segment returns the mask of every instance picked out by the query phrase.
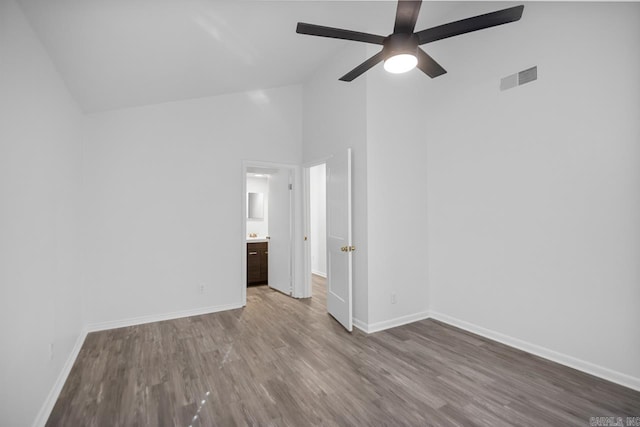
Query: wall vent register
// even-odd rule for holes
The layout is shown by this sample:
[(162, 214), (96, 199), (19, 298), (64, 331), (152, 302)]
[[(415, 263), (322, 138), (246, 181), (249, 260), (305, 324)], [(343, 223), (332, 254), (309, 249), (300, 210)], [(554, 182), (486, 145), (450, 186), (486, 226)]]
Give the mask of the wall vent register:
[(535, 66), (530, 68), (511, 75), (505, 77), (501, 79), (500, 90), (502, 91), (516, 87), (537, 80), (537, 66)]

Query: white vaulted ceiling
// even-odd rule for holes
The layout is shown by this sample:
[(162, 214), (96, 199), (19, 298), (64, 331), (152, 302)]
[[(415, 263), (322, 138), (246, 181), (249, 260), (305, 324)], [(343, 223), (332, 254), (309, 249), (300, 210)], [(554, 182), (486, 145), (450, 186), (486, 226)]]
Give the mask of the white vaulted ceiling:
[(30, 23), (40, 38), (71, 92), (85, 111), (90, 112), (214, 95), (224, 93), (299, 83), (320, 64), (348, 42), (303, 36), (295, 33), (296, 23), (300, 21), (387, 33), (392, 31), (395, 2), (315, 2), (269, 1), (145, 0), (24, 0), (20, 3)]
[[(298, 21), (387, 35), (392, 32), (397, 1), (326, 1), (212, 0), (18, 0), (28, 20), (42, 42), (72, 94), (85, 112), (95, 112), (133, 106), (144, 105), (301, 83), (326, 61), (347, 44), (354, 42), (301, 35), (294, 33)], [(506, 7), (508, 3), (438, 3), (424, 2), (416, 28), (420, 29)], [(446, 59), (440, 51), (437, 60), (446, 65)]]

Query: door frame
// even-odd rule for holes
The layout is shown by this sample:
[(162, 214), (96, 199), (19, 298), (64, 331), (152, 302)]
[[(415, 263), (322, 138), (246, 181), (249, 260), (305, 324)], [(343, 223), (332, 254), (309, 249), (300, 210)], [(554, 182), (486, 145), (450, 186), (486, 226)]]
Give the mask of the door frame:
[(303, 293), (303, 286), (298, 279), (301, 274), (302, 266), (302, 248), (298, 242), (302, 241), (302, 191), (300, 183), (301, 181), (301, 169), (299, 165), (284, 163), (279, 163), (263, 161), (246, 160), (242, 160), (241, 175), (241, 201), (240, 210), (241, 228), (240, 245), (241, 251), (240, 300), (242, 306), (246, 306), (247, 276), (247, 257), (246, 253), (247, 227), (247, 220), (246, 216), (247, 208), (247, 181), (247, 169), (253, 167), (269, 169), (288, 169), (292, 171), (292, 177), (293, 189), (291, 202), (292, 240), (291, 253), (292, 297), (300, 298)]
[(334, 156), (331, 155), (322, 157), (314, 161), (308, 162), (303, 164), (303, 219), (303, 226), (304, 236), (309, 238), (304, 241), (303, 266), (303, 281), (302, 292), (303, 298), (308, 298), (312, 297), (312, 283), (311, 252), (310, 246), (311, 242), (310, 223), (310, 170), (312, 167), (328, 163), (326, 162)]

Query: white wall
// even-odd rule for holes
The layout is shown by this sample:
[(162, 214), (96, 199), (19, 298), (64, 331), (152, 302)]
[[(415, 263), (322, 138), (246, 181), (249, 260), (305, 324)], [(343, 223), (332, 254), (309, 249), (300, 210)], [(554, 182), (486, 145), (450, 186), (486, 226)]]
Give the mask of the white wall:
[[(424, 220), (424, 193), (427, 197), (427, 253), (431, 311), (534, 345), (585, 363), (581, 366), (623, 380), (627, 376), (640, 378), (640, 186), (640, 50), (640, 4), (532, 3), (526, 6), (521, 22), (473, 35), (473, 46), (464, 46), (464, 40), (453, 41), (432, 53), (450, 73), (435, 80), (409, 77), (396, 98), (391, 89), (369, 87), (369, 105), (376, 111), (382, 95), (387, 100), (386, 119), (391, 128), (402, 129), (400, 141), (409, 136), (425, 165), (426, 181), (400, 169), (400, 161), (391, 175), (401, 174), (412, 188), (404, 196), (421, 194), (416, 219)], [(500, 93), (499, 78), (537, 64), (539, 81)], [(371, 209), (376, 198), (370, 193), (370, 265), (376, 266), (377, 210)], [(376, 144), (369, 144), (369, 177), (376, 178)], [(417, 235), (401, 228), (395, 230), (411, 241)], [(398, 198), (389, 187), (389, 203), (398, 206)], [(370, 181), (369, 188), (386, 185), (382, 177), (379, 183)], [(395, 241), (388, 235), (385, 245)]]
[(362, 44), (350, 43), (339, 54), (332, 58), (305, 83), (303, 93), (303, 162), (308, 163), (322, 160), (335, 153), (352, 147), (353, 175), (352, 191), (353, 195), (353, 241), (357, 249), (353, 254), (353, 308), (354, 316), (358, 321), (366, 323), (368, 319), (367, 242), (368, 237), (367, 224), (367, 170), (366, 137), (366, 76), (349, 83), (338, 81), (340, 77), (366, 59), (366, 49)]
[(309, 196), (310, 200), (310, 233), (311, 265), (312, 273), (325, 277), (327, 273), (326, 264), (326, 164), (321, 164), (310, 168), (310, 192)]
[(262, 178), (258, 177), (248, 176), (246, 184), (247, 186), (247, 193), (263, 193), (263, 209), (264, 215), (263, 219), (251, 219), (247, 218), (246, 223), (247, 238), (252, 233), (256, 233), (258, 237), (265, 238), (268, 234), (268, 184), (267, 177)]
[[(91, 324), (212, 307), (221, 307), (241, 304), (241, 253), (242, 225), (245, 218), (242, 208), (243, 188), (242, 159), (297, 164), (301, 162), (301, 87), (294, 86), (277, 89), (236, 94), (122, 110), (88, 116), (85, 171), (88, 226), (87, 235), (89, 259), (87, 317)], [(205, 284), (205, 294), (199, 294), (199, 284)]]
[[(416, 72), (405, 75), (390, 75), (379, 65), (368, 72), (367, 89), (367, 142), (369, 249), (369, 324), (372, 329), (376, 329), (381, 325), (395, 324), (427, 317), (428, 301), (427, 272), (427, 232), (426, 155), (427, 145), (424, 140), (425, 117), (417, 117), (414, 112), (405, 113), (407, 103), (416, 108), (428, 101), (416, 95), (417, 90), (427, 87), (425, 77)], [(369, 55), (375, 55), (377, 48), (369, 49)]]
[[(24, 426), (32, 424), (61, 372), (80, 334), (82, 324), (79, 227), (81, 167), (80, 113), (47, 55), (16, 4), (10, 0), (1, 0), (0, 5), (0, 340), (2, 347), (0, 358), (0, 424), (8, 426)], [(50, 344), (53, 344), (53, 356), (50, 360)]]

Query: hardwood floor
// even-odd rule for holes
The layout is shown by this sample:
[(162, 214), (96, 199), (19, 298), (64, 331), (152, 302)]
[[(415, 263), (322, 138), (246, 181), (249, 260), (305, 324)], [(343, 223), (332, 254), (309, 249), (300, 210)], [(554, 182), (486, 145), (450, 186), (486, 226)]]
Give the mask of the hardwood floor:
[(224, 426), (247, 425), (286, 426), (410, 425), (415, 426), (588, 425), (592, 416), (640, 416), (640, 393), (494, 342), (430, 319), (370, 335), (355, 330), (351, 335), (325, 312), (324, 281), (315, 277), (313, 299), (296, 300), (262, 286), (247, 289), (247, 306), (243, 309), (93, 333), (89, 334), (49, 419), (47, 426)]

